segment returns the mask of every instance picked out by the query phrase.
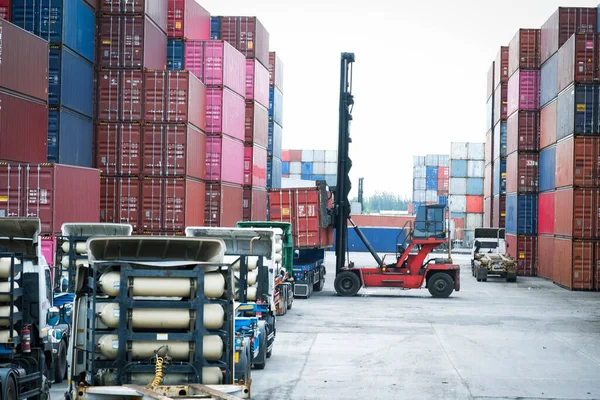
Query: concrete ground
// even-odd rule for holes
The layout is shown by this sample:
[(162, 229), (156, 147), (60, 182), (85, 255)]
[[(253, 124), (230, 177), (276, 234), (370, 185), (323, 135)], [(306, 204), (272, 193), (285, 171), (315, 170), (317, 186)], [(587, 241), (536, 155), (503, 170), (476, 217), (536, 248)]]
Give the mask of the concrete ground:
[[(354, 398), (419, 400), (430, 399), (600, 399), (600, 293), (569, 292), (541, 279), (519, 277), (517, 283), (509, 284), (497, 277), (480, 284), (471, 276), (468, 256), (455, 256), (454, 260), (462, 266), (461, 291), (446, 299), (433, 299), (426, 290), (363, 289), (353, 298), (338, 297), (333, 289), (334, 257), (329, 252), (326, 263), (329, 271), (325, 289), (308, 300), (296, 300), (287, 315), (278, 319), (277, 338), (273, 355), (264, 371), (253, 371), (253, 399), (350, 399)], [(375, 265), (368, 254), (355, 254), (350, 257), (359, 265)], [(52, 399), (62, 399), (63, 385), (53, 388)]]

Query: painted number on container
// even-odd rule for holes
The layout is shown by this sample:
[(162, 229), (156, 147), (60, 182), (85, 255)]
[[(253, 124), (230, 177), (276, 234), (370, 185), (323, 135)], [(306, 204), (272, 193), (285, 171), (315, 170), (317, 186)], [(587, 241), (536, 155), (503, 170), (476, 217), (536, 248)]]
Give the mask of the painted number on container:
[(298, 208), (298, 216), (301, 217), (314, 217), (315, 215), (315, 206), (313, 205), (309, 205), (308, 207), (303, 205), (299, 205)]

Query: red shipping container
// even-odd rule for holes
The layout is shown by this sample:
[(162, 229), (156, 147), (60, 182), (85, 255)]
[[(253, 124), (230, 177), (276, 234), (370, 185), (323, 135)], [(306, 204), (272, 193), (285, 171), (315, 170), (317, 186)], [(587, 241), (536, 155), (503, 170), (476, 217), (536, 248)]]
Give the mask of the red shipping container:
[(588, 34), (577, 34), (571, 37), (558, 51), (558, 73), (557, 88), (559, 93), (573, 83), (594, 83), (598, 78), (598, 42), (596, 33)]
[(140, 68), (154, 70), (166, 70), (167, 37), (164, 32), (147, 17), (133, 16), (103, 15), (98, 21), (99, 25), (98, 66), (104, 68)]
[(104, 176), (101, 179), (100, 192), (100, 222), (109, 223), (123, 223), (132, 224), (134, 232), (138, 232), (141, 206), (140, 202), (141, 186), (139, 179), (136, 177), (110, 177)]
[(246, 100), (254, 100), (265, 107), (269, 108), (269, 73), (268, 69), (255, 60), (246, 60), (246, 85), (245, 96)]
[(507, 125), (507, 154), (510, 154), (516, 151), (537, 151), (539, 146), (539, 131), (540, 113), (537, 111), (521, 111), (514, 113), (508, 118)]
[(230, 43), (243, 54), (246, 58), (253, 59), (258, 59), (264, 67), (269, 65), (269, 34), (260, 21), (255, 17), (249, 17), (240, 16), (236, 17), (221, 17), (221, 38)]
[(538, 235), (538, 276), (553, 280), (554, 278), (554, 235)]
[(463, 240), (464, 234), (464, 219), (462, 218), (452, 218), (452, 221), (454, 225), (454, 230), (452, 238), (454, 240)]
[(15, 92), (47, 102), (48, 96), (48, 56), (49, 48), (47, 42), (32, 34), (4, 20), (0, 20), (1, 40), (0, 44), (1, 54), (0, 87)]
[(39, 218), (41, 222), (41, 234), (50, 235), (60, 232), (63, 223), (75, 221), (80, 222), (99, 222), (100, 174), (98, 170), (57, 164), (22, 164), (6, 162), (0, 162), (0, 217), (22, 217)]
[(266, 221), (267, 217), (267, 192), (266, 188), (245, 188), (243, 195), (243, 217), (244, 221)]
[(443, 179), (448, 180), (449, 178), (449, 167), (438, 167), (438, 180)]
[(505, 228), (506, 206), (506, 195), (498, 195), (493, 198), (492, 215), (492, 226), (498, 228)]
[(508, 101), (507, 103), (508, 95), (508, 84), (504, 82), (501, 86), (497, 87), (494, 97), (494, 126), (501, 120), (506, 120), (508, 116)]
[(559, 236), (572, 237), (578, 239), (593, 239), (598, 237), (598, 222), (599, 214), (597, 206), (600, 195), (600, 189), (579, 189), (567, 188), (569, 189), (556, 190), (555, 195), (554, 233)]
[(267, 152), (265, 148), (254, 145), (255, 146), (249, 146), (244, 148), (244, 177), (243, 186), (253, 186), (261, 188), (266, 187)]
[(0, 19), (4, 19), (5, 20), (10, 21), (11, 17), (11, 11), (10, 5), (11, 1), (9, 0), (0, 0)]
[(442, 193), (447, 192), (448, 192), (449, 188), (449, 178), (441, 178), (443, 179), (438, 179), (438, 195), (445, 195)]
[(98, 72), (97, 84), (97, 113), (99, 121), (138, 121), (142, 119), (143, 72), (131, 70), (111, 70), (105, 69)]
[(595, 271), (594, 288), (596, 291), (600, 291), (600, 245), (597, 241), (595, 244)]
[(204, 226), (205, 208), (205, 183), (198, 180), (186, 178), (165, 179), (164, 187), (163, 213), (165, 220), (163, 226), (165, 232), (183, 234), (187, 226)]
[(507, 112), (509, 116), (518, 110), (525, 111), (538, 111), (540, 107), (540, 70), (519, 70), (509, 79), (508, 86), (508, 103)]
[(189, 41), (185, 42), (185, 69), (190, 71), (208, 86), (212, 86), (227, 87), (244, 98), (246, 91), (246, 60), (243, 55), (227, 42), (218, 40), (212, 40), (210, 41)]
[(168, 2), (168, 13), (167, 34), (169, 38), (173, 38), (191, 40), (210, 40), (210, 30), (211, 20), (210, 13), (206, 10), (195, 0), (172, 0)]
[(484, 197), (487, 198), (492, 196), (493, 190), (493, 164), (490, 164), (485, 167), (484, 178)]
[(282, 161), (285, 162), (290, 162), (290, 150), (282, 150)]
[(541, 65), (541, 44), (540, 29), (519, 29), (514, 37), (509, 44), (509, 76), (511, 76), (519, 69), (539, 69)]
[(269, 194), (269, 213), (271, 221), (287, 222), (291, 223), (294, 247), (298, 249), (305, 248), (329, 248), (333, 246), (333, 227), (329, 225), (328, 216), (321, 212), (325, 205), (329, 210), (333, 205), (327, 193), (325, 186), (312, 188), (280, 189), (270, 189)]
[(521, 193), (538, 193), (539, 153), (521, 153), (515, 152), (507, 156), (507, 170), (506, 189), (507, 193), (512, 193), (516, 192)]
[(540, 114), (540, 143), (539, 145), (540, 149), (543, 149), (554, 144), (556, 142), (557, 130), (557, 102), (558, 101), (554, 100), (541, 109)]
[(242, 185), (244, 180), (244, 146), (243, 142), (227, 136), (221, 137), (206, 137), (206, 181), (216, 182), (219, 181), (238, 185)]
[(256, 102), (246, 102), (245, 127), (245, 143), (252, 143), (266, 148), (268, 144), (269, 126), (269, 118), (268, 109), (264, 107)]
[(205, 225), (209, 227), (234, 227), (238, 222), (243, 220), (243, 189), (241, 186), (225, 184), (206, 184), (205, 215)]
[(188, 71), (168, 71), (166, 85), (166, 106), (165, 121), (171, 123), (190, 123), (204, 131), (206, 128), (206, 114), (204, 111), (206, 108), (206, 86), (196, 77)]
[(466, 207), (467, 213), (483, 213), (483, 196), (466, 196)]
[(600, 185), (599, 176), (599, 170), (600, 166), (598, 158), (600, 155), (599, 149), (600, 143), (600, 137), (594, 136), (587, 136), (573, 137), (573, 136), (565, 140), (558, 142), (556, 148), (556, 153), (555, 186), (558, 188), (566, 186), (591, 187)]
[(48, 107), (43, 103), (34, 101), (6, 93), (0, 92), (0, 159), (32, 163), (43, 162), (47, 161), (48, 121)]
[(484, 210), (483, 223), (483, 227), (492, 227), (492, 217), (493, 199), (490, 197), (488, 197), (484, 199), (484, 204), (483, 206)]
[(596, 7), (590, 8), (566, 7), (559, 7), (555, 13), (541, 26), (541, 62), (542, 64), (558, 51), (559, 48), (575, 33), (593, 33), (597, 32), (597, 11)]
[(539, 194), (538, 201), (538, 234), (547, 234), (554, 235), (554, 225), (555, 203), (555, 192), (545, 193)]
[(163, 185), (167, 182), (159, 177), (150, 177), (146, 176), (141, 182), (139, 197), (139, 203), (141, 207), (140, 214), (140, 233), (144, 232), (148, 233), (166, 231), (164, 224), (163, 206), (164, 204), (164, 189)]
[(494, 72), (495, 81), (494, 84), (496, 89), (501, 83), (507, 83), (509, 78), (508, 68), (509, 66), (509, 46), (501, 46), (501, 47), (496, 57), (494, 64), (495, 71)]
[(141, 170), (141, 132), (142, 128), (139, 124), (125, 123), (100, 123), (96, 125), (96, 167), (100, 170), (102, 174), (111, 175), (138, 175)]
[(594, 270), (596, 269), (594, 245), (595, 241), (585, 241), (562, 238), (555, 238), (554, 242), (553, 273), (555, 282), (560, 285), (571, 290), (594, 290)]
[(228, 89), (207, 87), (206, 118), (206, 133), (209, 135), (218, 135), (223, 134), (243, 141), (245, 138), (245, 99)]
[(301, 162), (302, 160), (302, 150), (289, 150), (290, 158), (289, 162)]
[(168, 13), (169, 7), (167, 2), (172, 3), (174, 0), (102, 0), (100, 9), (103, 14), (129, 14), (142, 15), (144, 14), (156, 24), (163, 32), (167, 32)]
[(161, 123), (165, 121), (166, 107), (167, 109), (166, 100), (167, 71), (150, 71), (143, 74), (144, 89), (143, 90), (143, 102), (145, 107), (144, 119), (146, 123)]
[(517, 236), (509, 234), (506, 234), (507, 250), (508, 254), (517, 260), (518, 276), (537, 276), (537, 236)]
[(278, 56), (276, 52), (269, 52), (269, 84), (273, 87), (277, 87), (283, 94), (283, 63)]

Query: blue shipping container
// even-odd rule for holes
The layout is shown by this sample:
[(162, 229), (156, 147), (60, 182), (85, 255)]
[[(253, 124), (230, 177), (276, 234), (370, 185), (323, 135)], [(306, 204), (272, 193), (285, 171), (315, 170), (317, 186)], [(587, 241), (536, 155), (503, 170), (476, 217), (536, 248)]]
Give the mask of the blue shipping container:
[(540, 104), (543, 106), (555, 98), (557, 95), (558, 67), (558, 53), (556, 53), (542, 65), (541, 70), (540, 97)]
[(438, 190), (438, 180), (435, 178), (426, 178), (426, 189), (429, 190)]
[(313, 175), (311, 174), (301, 174), (301, 180), (307, 180), (312, 181), (313, 179)]
[[(376, 252), (383, 253), (388, 253), (395, 254), (396, 250), (396, 244), (405, 242), (405, 231), (401, 229), (376, 227), (361, 227), (362, 232)], [(362, 241), (353, 229), (348, 229), (348, 250), (354, 252), (368, 252)], [(335, 233), (334, 235), (334, 247), (335, 245)]]
[(48, 161), (63, 164), (86, 167), (92, 167), (92, 148), (93, 128), (92, 119), (81, 115), (65, 108), (60, 109), (50, 109), (49, 114), (48, 143)]
[(438, 204), (444, 205), (448, 205), (448, 196), (439, 196), (438, 199)]
[(312, 180), (325, 180), (325, 176), (324, 175), (320, 175), (316, 174), (312, 176)]
[(572, 85), (559, 94), (557, 105), (557, 141), (573, 134), (591, 135), (598, 133), (598, 110), (599, 106), (598, 97), (598, 86), (594, 85)]
[(184, 70), (184, 41), (172, 39), (168, 39), (167, 54), (167, 70)]
[(221, 18), (219, 17), (211, 17), (211, 29), (210, 36), (211, 40), (220, 40), (221, 36), (220, 32), (221, 28)]
[(482, 196), (483, 196), (484, 192), (484, 179), (482, 178), (471, 178), (467, 179), (467, 195)]
[(438, 167), (436, 166), (427, 166), (426, 169), (426, 178), (429, 179), (433, 179), (437, 180), (438, 178)]
[(91, 62), (95, 61), (95, 14), (91, 7), (82, 0), (13, 0), (12, 5), (13, 23), (54, 44), (64, 44)]
[(301, 173), (305, 175), (313, 175), (313, 163), (311, 162), (302, 162), (301, 167)]
[(282, 120), (283, 112), (283, 96), (280, 90), (276, 88), (270, 87), (269, 108), (269, 120), (275, 122), (281, 126), (283, 126)]
[(57, 46), (51, 46), (49, 58), (48, 97), (49, 105), (56, 107), (63, 106), (71, 109), (89, 117), (93, 117), (93, 93), (94, 67), (92, 63), (65, 47)]
[(506, 197), (506, 232), (510, 234), (523, 235), (537, 235), (538, 217), (538, 196), (530, 194), (526, 195), (508, 194)]
[(282, 162), (279, 158), (268, 157), (267, 162), (267, 188), (281, 188), (282, 170)]
[(493, 192), (494, 196), (501, 194), (506, 194), (506, 159), (497, 160), (494, 164), (493, 177)]
[(466, 213), (456, 212), (451, 212), (450, 214), (450, 218), (459, 219), (467, 220), (466, 219)]
[(284, 174), (286, 175), (290, 174), (290, 162), (286, 161), (287, 162), (282, 162), (282, 174)]
[(455, 178), (466, 178), (467, 176), (467, 161), (465, 160), (451, 160), (450, 171), (450, 177)]
[(552, 146), (540, 151), (540, 158), (539, 169), (540, 179), (539, 183), (540, 187), (540, 191), (544, 192), (545, 191), (554, 190), (555, 186), (556, 158), (556, 146)]
[(413, 202), (413, 213), (415, 213), (416, 214), (419, 208), (420, 207), (425, 205), (427, 203), (423, 202)]
[(268, 149), (268, 154), (276, 157), (281, 159), (282, 153), (282, 127), (277, 124), (273, 122), (269, 122)]
[(496, 125), (494, 129), (494, 153), (493, 158), (495, 160), (501, 157), (506, 157), (507, 147), (507, 121), (502, 121)]

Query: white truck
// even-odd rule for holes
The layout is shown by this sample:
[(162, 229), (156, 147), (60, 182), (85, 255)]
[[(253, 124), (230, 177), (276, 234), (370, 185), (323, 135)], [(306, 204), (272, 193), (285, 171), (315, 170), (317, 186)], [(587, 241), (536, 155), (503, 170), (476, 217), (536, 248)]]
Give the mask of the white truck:
[(471, 256), (472, 275), (476, 278), (478, 282), (486, 282), (489, 276), (499, 276), (506, 279), (507, 282), (516, 282), (517, 278), (517, 264), (515, 260), (507, 254), (508, 244), (505, 239), (505, 229), (501, 228), (476, 228), (474, 234), (474, 239), (472, 247)]

